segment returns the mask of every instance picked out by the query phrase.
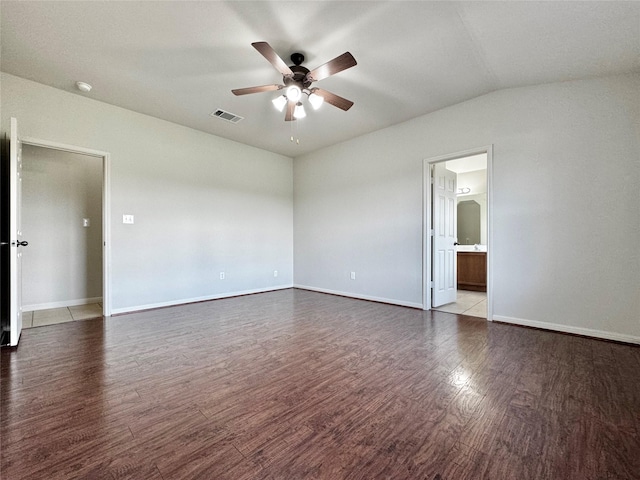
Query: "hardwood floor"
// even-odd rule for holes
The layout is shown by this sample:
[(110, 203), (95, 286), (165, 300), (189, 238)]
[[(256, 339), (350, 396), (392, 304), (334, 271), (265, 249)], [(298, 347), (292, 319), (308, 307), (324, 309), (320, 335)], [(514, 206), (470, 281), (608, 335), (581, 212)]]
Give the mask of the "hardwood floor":
[(1, 479), (27, 479), (421, 479), (438, 480), (491, 479), (638, 479), (640, 474), (640, 348), (501, 324), (447, 313), (428, 312), (299, 290), (286, 290), (138, 313), (107, 319), (86, 320), (25, 330), (18, 348), (1, 350)]

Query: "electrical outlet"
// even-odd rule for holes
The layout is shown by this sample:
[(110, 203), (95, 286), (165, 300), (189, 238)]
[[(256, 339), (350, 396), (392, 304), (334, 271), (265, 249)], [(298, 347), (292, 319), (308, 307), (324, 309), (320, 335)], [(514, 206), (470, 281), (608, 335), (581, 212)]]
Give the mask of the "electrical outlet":
[(278, 270), (274, 270), (273, 275), (274, 277), (278, 277)]
[(134, 215), (126, 214), (124, 215), (123, 216), (123, 224), (134, 224)]
[(225, 272), (220, 272), (220, 279), (223, 280), (225, 279)]
[(83, 218), (83, 227), (89, 227), (90, 225), (90, 219), (88, 218)]
[(355, 280), (356, 278), (356, 272), (353, 272), (353, 270), (350, 274), (350, 278), (351, 280)]

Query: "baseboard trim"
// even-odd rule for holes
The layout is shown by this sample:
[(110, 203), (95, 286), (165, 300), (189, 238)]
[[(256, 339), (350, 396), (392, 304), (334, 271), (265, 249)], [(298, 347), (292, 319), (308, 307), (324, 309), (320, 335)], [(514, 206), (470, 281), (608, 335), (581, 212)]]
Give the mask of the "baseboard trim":
[(55, 302), (43, 303), (41, 304), (23, 305), (22, 309), (24, 312), (50, 309), (84, 305), (92, 304), (97, 303), (102, 303), (103, 299), (102, 297), (91, 297), (93, 298), (88, 298)]
[(517, 318), (497, 315), (493, 315), (493, 321), (498, 322), (548, 330), (577, 335), (633, 344), (640, 344), (640, 337), (612, 332), (564, 325)]
[(412, 308), (423, 309), (423, 305), (420, 303), (406, 302), (387, 298), (356, 294), (348, 292), (337, 291), (333, 290), (308, 286), (298, 284), (294, 284), (293, 288), (318, 292), (341, 296), (351, 298), (376, 302)]
[(120, 315), (142, 311), (188, 304), (214, 300), (233, 297), (280, 290), (293, 288), (292, 284), (255, 289), (218, 294), (206, 296), (175, 300), (166, 302), (162, 302), (151, 304), (120, 308), (112, 308), (111, 315)]

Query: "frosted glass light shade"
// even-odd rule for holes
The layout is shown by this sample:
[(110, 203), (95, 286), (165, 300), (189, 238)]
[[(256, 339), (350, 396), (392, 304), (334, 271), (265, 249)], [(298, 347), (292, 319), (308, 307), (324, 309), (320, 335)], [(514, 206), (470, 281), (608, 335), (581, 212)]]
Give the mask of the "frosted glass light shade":
[(304, 108), (302, 104), (298, 103), (295, 108), (293, 113), (293, 117), (296, 119), (301, 119), (307, 116)]
[(290, 101), (298, 102), (302, 96), (302, 92), (300, 88), (296, 85), (292, 85), (287, 88), (286, 95), (287, 99)]
[(315, 110), (319, 109), (323, 103), (325, 99), (321, 96), (314, 93), (309, 94), (309, 101), (314, 109)]
[(287, 98), (283, 95), (280, 96), (272, 100), (272, 102), (276, 109), (281, 112), (283, 111), (285, 106), (287, 102)]

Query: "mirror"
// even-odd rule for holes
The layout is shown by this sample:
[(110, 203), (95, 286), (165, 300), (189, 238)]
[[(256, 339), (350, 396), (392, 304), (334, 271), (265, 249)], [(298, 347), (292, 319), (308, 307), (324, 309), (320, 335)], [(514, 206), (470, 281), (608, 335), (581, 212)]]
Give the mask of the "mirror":
[(474, 195), (466, 195), (458, 197), (457, 206), (457, 229), (458, 243), (461, 245), (486, 245), (487, 241), (487, 216), (486, 193)]
[(458, 243), (462, 245), (473, 245), (481, 243), (481, 223), (480, 204), (473, 200), (466, 200), (464, 201), (460, 201), (457, 206), (457, 225)]

